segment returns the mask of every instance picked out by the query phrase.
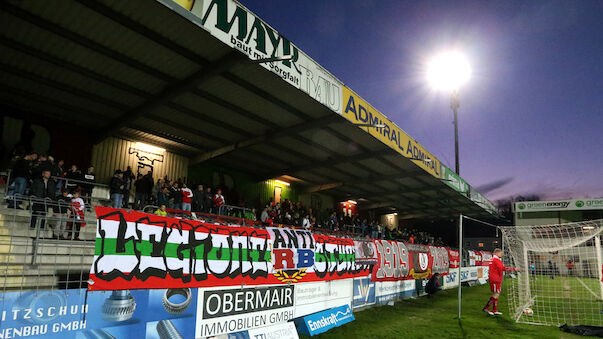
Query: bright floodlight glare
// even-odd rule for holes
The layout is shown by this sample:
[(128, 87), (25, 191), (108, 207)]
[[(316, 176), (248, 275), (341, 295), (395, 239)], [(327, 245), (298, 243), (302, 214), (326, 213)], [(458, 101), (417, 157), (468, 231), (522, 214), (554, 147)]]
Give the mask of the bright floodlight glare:
[(471, 73), (470, 67), (465, 57), (461, 53), (454, 51), (440, 54), (431, 60), (427, 71), (428, 80), (434, 88), (444, 90), (456, 90), (470, 79)]

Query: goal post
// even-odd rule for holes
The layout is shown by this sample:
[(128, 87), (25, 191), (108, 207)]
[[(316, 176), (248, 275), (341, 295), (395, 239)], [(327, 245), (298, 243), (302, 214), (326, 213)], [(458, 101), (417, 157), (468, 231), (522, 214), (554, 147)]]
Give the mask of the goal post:
[(603, 219), (597, 220), (562, 224), (523, 226), (500, 226), (503, 238), (505, 256), (503, 260), (506, 266), (515, 266), (521, 271), (516, 274), (516, 279), (505, 279), (503, 298), (507, 298), (511, 315), (517, 322), (558, 326), (563, 324), (603, 326), (603, 268), (600, 236), (603, 229)]

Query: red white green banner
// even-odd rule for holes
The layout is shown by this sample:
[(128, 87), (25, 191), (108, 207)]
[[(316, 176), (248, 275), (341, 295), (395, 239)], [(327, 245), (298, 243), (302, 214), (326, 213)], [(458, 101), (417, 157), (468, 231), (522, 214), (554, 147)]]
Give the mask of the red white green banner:
[(237, 226), (224, 226), (183, 219), (165, 217), (139, 212), (103, 207), (95, 207), (98, 218), (94, 260), (91, 270), (89, 290), (120, 290), (125, 289), (197, 287), (276, 284), (341, 279), (364, 276), (370, 272), (370, 265), (356, 264), (354, 240), (315, 234), (308, 231), (282, 228), (263, 229)]

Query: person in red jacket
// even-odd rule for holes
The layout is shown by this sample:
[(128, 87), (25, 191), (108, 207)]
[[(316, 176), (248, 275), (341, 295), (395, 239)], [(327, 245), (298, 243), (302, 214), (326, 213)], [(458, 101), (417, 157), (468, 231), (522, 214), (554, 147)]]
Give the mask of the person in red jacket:
[[(489, 264), (489, 281), (492, 295), (486, 305), (484, 306), (483, 311), (491, 315), (502, 315), (502, 313), (498, 311), (498, 299), (501, 292), (501, 284), (503, 279), (503, 275), (504, 271), (517, 271), (516, 268), (510, 267), (505, 267), (501, 259), (503, 255), (503, 251), (499, 248), (496, 248), (493, 252), (493, 256)], [(494, 310), (490, 311), (490, 306), (493, 305), (493, 309)]]

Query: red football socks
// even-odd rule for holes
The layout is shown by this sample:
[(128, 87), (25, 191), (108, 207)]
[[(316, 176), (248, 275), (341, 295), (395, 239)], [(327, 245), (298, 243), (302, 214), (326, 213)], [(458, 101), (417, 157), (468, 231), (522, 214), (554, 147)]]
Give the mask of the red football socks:
[(484, 307), (483, 309), (485, 310), (489, 310), (490, 306), (491, 305), (492, 305), (494, 301), (493, 302), (494, 298), (492, 297), (491, 296), (487, 303)]

